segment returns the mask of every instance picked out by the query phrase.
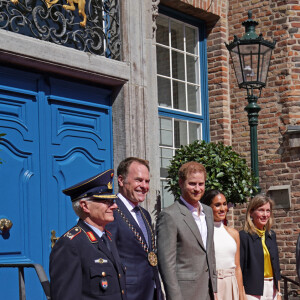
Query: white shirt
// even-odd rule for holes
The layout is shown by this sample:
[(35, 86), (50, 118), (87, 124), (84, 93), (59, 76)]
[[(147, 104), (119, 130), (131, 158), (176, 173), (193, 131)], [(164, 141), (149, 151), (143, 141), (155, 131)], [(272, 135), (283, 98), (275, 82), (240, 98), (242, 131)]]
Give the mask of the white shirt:
[(140, 227), (140, 225), (138, 221), (136, 216), (136, 212), (134, 211), (135, 205), (124, 197), (122, 194), (118, 193), (117, 195), (118, 197), (124, 204), (135, 220)]
[(196, 208), (190, 204), (181, 197), (180, 198), (187, 207), (190, 210), (195, 221), (199, 230), (202, 240), (203, 244), (206, 250), (207, 234), (207, 226), (206, 221), (205, 214), (203, 210), (202, 204), (199, 202), (200, 211), (200, 215), (198, 215), (198, 208)]

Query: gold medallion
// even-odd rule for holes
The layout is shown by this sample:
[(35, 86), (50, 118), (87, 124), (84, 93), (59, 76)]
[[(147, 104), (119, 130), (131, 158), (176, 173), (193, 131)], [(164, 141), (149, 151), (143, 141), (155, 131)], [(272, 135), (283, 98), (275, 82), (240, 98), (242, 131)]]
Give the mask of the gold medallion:
[(148, 255), (148, 260), (151, 266), (155, 266), (153, 267), (157, 266), (157, 255), (153, 252), (149, 252)]

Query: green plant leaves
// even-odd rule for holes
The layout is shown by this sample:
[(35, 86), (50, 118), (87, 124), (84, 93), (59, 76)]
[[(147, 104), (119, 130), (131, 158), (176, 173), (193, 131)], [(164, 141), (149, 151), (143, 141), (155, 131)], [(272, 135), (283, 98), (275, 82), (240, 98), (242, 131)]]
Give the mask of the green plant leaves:
[(178, 183), (178, 171), (181, 165), (190, 161), (195, 161), (203, 164), (206, 168), (207, 173), (206, 190), (213, 189), (218, 189), (224, 194), (228, 201), (234, 204), (247, 202), (247, 197), (254, 195), (252, 194), (257, 191), (254, 185), (255, 183), (255, 179), (247, 165), (246, 160), (240, 157), (239, 154), (233, 151), (231, 146), (226, 146), (222, 143), (208, 143), (204, 141), (195, 141), (195, 142), (177, 149), (168, 169), (168, 184), (166, 188), (178, 199), (180, 195), (180, 189)]

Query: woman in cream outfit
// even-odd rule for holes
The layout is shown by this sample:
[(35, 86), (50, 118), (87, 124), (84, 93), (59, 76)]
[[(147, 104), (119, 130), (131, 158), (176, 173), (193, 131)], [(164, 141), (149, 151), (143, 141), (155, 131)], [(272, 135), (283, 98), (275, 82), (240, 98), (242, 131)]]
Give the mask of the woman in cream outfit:
[(217, 294), (218, 300), (244, 300), (245, 296), (243, 286), (242, 274), (240, 266), (240, 240), (238, 231), (223, 224), (224, 220), (226, 220), (226, 216), (228, 209), (226, 198), (219, 190), (210, 190), (205, 195), (201, 202), (211, 207), (213, 211), (214, 221), (214, 240), (216, 261), (217, 277), (218, 275), (217, 286), (218, 293)]

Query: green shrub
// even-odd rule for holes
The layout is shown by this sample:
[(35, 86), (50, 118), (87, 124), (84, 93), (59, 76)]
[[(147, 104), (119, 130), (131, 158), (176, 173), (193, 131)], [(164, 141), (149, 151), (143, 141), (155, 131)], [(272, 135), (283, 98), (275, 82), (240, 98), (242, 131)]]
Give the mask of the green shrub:
[(240, 157), (239, 154), (233, 151), (231, 146), (225, 146), (222, 142), (216, 143), (201, 141), (196, 141), (186, 146), (181, 146), (181, 148), (176, 150), (175, 154), (168, 169), (168, 184), (166, 188), (178, 199), (180, 195), (180, 189), (178, 183), (178, 171), (182, 164), (191, 161), (195, 161), (204, 165), (207, 171), (206, 190), (213, 189), (218, 189), (224, 194), (228, 202), (235, 204), (240, 203), (244, 203), (247, 201), (247, 197), (251, 196), (257, 192), (255, 185), (255, 178), (247, 165), (246, 160)]

